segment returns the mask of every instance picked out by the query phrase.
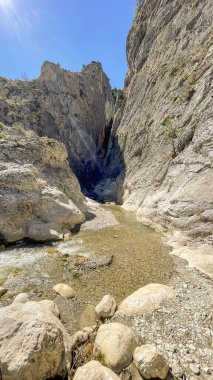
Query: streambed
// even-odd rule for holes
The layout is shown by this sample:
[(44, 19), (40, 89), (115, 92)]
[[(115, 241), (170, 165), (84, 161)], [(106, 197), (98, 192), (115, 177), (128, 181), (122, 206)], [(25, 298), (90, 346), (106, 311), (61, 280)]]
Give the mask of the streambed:
[[(72, 300), (67, 301), (73, 310), (73, 317), (78, 320), (78, 316), (83, 309), (79, 305), (96, 305), (105, 294), (112, 294), (118, 303), (124, 298), (139, 288), (149, 283), (156, 282), (164, 284), (168, 283), (173, 270), (173, 257), (168, 253), (168, 249), (162, 244), (160, 235), (156, 232), (138, 222), (133, 212), (123, 210), (120, 206), (106, 205), (102, 209), (111, 212), (119, 224), (96, 231), (88, 231), (82, 230), (72, 235), (69, 239), (62, 242), (51, 244), (36, 244), (32, 245), (22, 244), (14, 245), (0, 253), (0, 281), (8, 289), (8, 293), (0, 299), (0, 304), (4, 305), (11, 302), (14, 296), (22, 292), (27, 292), (32, 300), (37, 300), (45, 298), (54, 299), (55, 295), (51, 287), (58, 283), (66, 283), (75, 288), (78, 301)], [(101, 259), (113, 255), (112, 263), (106, 266), (82, 270), (81, 263), (86, 259)]]

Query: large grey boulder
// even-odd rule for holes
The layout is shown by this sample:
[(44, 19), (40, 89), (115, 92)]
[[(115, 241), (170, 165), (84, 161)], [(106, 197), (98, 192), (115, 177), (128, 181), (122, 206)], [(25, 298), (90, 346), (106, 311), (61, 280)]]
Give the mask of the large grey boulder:
[(133, 353), (137, 345), (135, 338), (130, 328), (122, 324), (118, 323), (110, 323), (108, 324), (104, 324), (99, 327), (95, 341), (95, 346), (97, 350), (104, 358), (106, 365), (114, 371), (118, 373), (123, 369), (127, 367), (132, 361)]
[(166, 379), (169, 369), (168, 363), (167, 362), (163, 355), (158, 351), (156, 347), (150, 344), (148, 344), (141, 346), (136, 348), (136, 349), (133, 356), (135, 364), (143, 378), (147, 379), (158, 378), (163, 380)]
[(162, 305), (166, 303), (166, 301), (175, 296), (175, 292), (172, 288), (165, 285), (157, 284), (150, 284), (146, 286), (139, 289), (122, 301), (118, 309), (118, 311), (126, 315), (131, 316), (138, 316), (146, 314), (150, 314)]
[(67, 370), (71, 363), (71, 352), (72, 342), (71, 338), (67, 333), (59, 319), (43, 304), (39, 302), (28, 302), (26, 303), (17, 303), (0, 309), (0, 366), (3, 378), (10, 380), (44, 380), (56, 376), (64, 376), (67, 372)]
[(94, 360), (89, 362), (83, 366), (78, 368), (74, 377), (74, 380), (119, 380), (119, 377), (112, 371), (108, 368), (104, 366), (99, 362)]

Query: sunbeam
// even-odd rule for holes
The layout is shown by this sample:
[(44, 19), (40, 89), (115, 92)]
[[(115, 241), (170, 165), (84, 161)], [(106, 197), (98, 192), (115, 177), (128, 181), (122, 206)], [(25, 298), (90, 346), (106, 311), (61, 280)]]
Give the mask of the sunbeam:
[(21, 1), (17, 2), (16, 0), (0, 0), (0, 19), (13, 35), (14, 35), (22, 44), (27, 35), (29, 39), (29, 32), (32, 28), (32, 9), (26, 6), (25, 2)]

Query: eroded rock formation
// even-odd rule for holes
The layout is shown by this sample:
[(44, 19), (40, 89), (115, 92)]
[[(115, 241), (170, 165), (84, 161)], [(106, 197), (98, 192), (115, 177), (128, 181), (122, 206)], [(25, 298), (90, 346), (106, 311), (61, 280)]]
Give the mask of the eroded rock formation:
[(39, 137), (33, 132), (25, 130), (19, 125), (6, 126), (1, 123), (2, 133), (0, 152), (0, 239), (4, 242), (11, 242), (26, 238), (39, 241), (52, 240), (57, 240), (63, 238), (63, 234), (69, 229), (85, 220), (84, 212), (87, 208), (84, 196), (81, 193), (79, 183), (70, 168), (67, 161), (67, 152), (64, 145), (55, 140), (44, 137)]
[(67, 230), (84, 221), (87, 208), (84, 197), (81, 192), (77, 176), (83, 189), (89, 191), (102, 176), (101, 160), (106, 152), (108, 140), (106, 132), (111, 126), (113, 111), (113, 99), (109, 82), (99, 63), (93, 63), (87, 66), (79, 73), (74, 73), (63, 70), (57, 65), (45, 61), (42, 68), (40, 77), (32, 81), (19, 81), (0, 78), (0, 196), (0, 240), (4, 242), (11, 242), (26, 238), (42, 241), (60, 239)]
[[(9, 128), (20, 125), (27, 131), (33, 130), (37, 135), (56, 139), (65, 144), (68, 152), (69, 165), (77, 177), (84, 192), (91, 193), (98, 198), (105, 201), (115, 201), (136, 212), (138, 219), (145, 224), (164, 231), (170, 231), (173, 236), (185, 243), (188, 237), (210, 243), (212, 239), (212, 226), (213, 218), (211, 185), (213, 181), (212, 160), (213, 140), (212, 99), (212, 4), (211, 0), (197, 1), (175, 0), (171, 1), (145, 0), (136, 15), (127, 40), (127, 56), (129, 69), (126, 78), (125, 91), (114, 94), (114, 99), (108, 80), (99, 63), (93, 63), (87, 66), (79, 73), (74, 73), (61, 69), (59, 65), (45, 62), (42, 68), (40, 77), (32, 81), (11, 81), (0, 78), (0, 121)], [(55, 184), (50, 171), (44, 171), (51, 185), (58, 187), (67, 194), (73, 187), (63, 183), (62, 179)], [(79, 208), (79, 203), (71, 196), (74, 203)], [(4, 127), (1, 132), (4, 141)], [(116, 97), (116, 106), (112, 105)]]
[(212, 2), (208, 0), (198, 1), (175, 0), (171, 1), (145, 0), (143, 6), (138, 10), (127, 40), (127, 55), (129, 70), (126, 78), (125, 99), (115, 118), (107, 159), (110, 166), (108, 170), (113, 182), (111, 186), (116, 186), (115, 173), (123, 189), (121, 202), (124, 202), (124, 207), (136, 211), (139, 220), (146, 224), (163, 230), (180, 231), (193, 238), (211, 241), (213, 216), (212, 202), (213, 166), (213, 152), (212, 63)]
[(103, 71), (100, 63), (94, 62), (84, 67), (81, 72), (72, 72), (61, 69), (60, 66), (46, 61), (42, 66), (40, 78), (30, 81), (10, 81), (3, 78), (0, 82), (0, 119), (10, 126), (16, 123), (20, 123), (28, 129), (34, 130), (40, 136), (45, 136), (56, 139), (64, 143), (67, 149), (69, 161), (70, 165), (80, 182), (82, 187), (88, 189), (101, 177), (101, 168), (100, 159), (104, 154), (108, 144), (105, 140), (106, 130), (111, 126), (113, 115), (113, 98), (109, 81)]

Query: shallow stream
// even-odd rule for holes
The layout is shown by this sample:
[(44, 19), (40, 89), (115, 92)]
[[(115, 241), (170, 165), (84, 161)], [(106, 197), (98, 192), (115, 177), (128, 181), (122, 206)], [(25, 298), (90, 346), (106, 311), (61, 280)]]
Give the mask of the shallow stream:
[[(102, 229), (98, 231), (80, 231), (67, 240), (50, 245), (44, 244), (27, 245), (23, 244), (15, 245), (0, 253), (0, 285), (3, 284), (10, 291), (1, 298), (0, 304), (6, 304), (12, 301), (13, 297), (22, 292), (28, 292), (31, 299), (54, 298), (55, 294), (52, 290), (52, 286), (58, 283), (67, 283), (76, 290), (77, 299), (83, 304), (97, 304), (105, 293), (113, 295), (118, 303), (124, 298), (139, 288), (149, 283), (168, 283), (173, 267), (173, 260), (166, 247), (162, 244), (160, 235), (151, 229), (144, 226), (136, 220), (134, 213), (124, 210), (119, 206), (106, 205), (102, 207), (112, 212), (119, 224), (112, 227)], [(112, 263), (108, 266), (94, 269), (82, 270), (80, 263), (86, 258), (98, 258), (113, 255)], [(69, 299), (69, 303), (74, 305), (75, 301)], [(79, 308), (75, 305), (76, 313)]]

